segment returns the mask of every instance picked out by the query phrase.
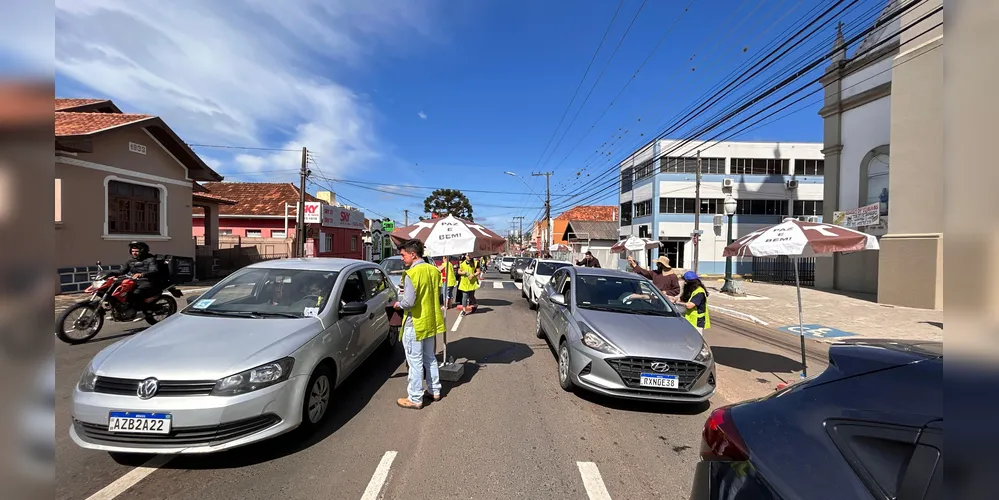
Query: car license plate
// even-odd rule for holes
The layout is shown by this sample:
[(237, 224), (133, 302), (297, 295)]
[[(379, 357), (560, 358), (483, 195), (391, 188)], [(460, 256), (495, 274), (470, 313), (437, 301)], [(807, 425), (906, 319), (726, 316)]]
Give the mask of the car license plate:
[(674, 389), (678, 389), (678, 377), (675, 375), (649, 374), (643, 373), (640, 376), (640, 386), (647, 387)]
[(114, 432), (152, 434), (169, 434), (171, 430), (172, 418), (171, 414), (157, 413), (123, 412), (110, 412), (109, 417), (108, 432)]

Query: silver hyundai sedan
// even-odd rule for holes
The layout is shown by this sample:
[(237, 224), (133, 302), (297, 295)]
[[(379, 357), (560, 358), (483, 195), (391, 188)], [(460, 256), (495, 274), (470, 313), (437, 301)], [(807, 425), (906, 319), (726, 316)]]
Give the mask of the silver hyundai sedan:
[(695, 328), (679, 314), (650, 281), (638, 275), (610, 269), (575, 267), (564, 267), (557, 270), (538, 298), (536, 329), (538, 338), (547, 339), (556, 349), (558, 361), (558, 379), (562, 388), (570, 392), (576, 387), (611, 396), (632, 399), (698, 403), (708, 400), (716, 389), (715, 367), (710, 347)]
[(307, 258), (266, 261), (241, 269), (196, 298), (184, 310), (138, 334), (107, 347), (94, 357), (73, 392), (71, 438), (81, 447), (112, 452), (170, 454), (215, 452), (267, 439), (301, 426), (307, 431), (319, 426), (327, 415), (333, 390), (381, 345), (389, 352), (397, 344), (398, 329), (390, 327), (385, 309), (397, 300), (395, 289), (381, 268), (374, 263), (348, 259)]

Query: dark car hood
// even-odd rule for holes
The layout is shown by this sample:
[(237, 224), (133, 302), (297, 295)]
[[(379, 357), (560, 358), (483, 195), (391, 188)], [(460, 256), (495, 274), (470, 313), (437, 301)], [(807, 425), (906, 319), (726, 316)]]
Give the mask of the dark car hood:
[(698, 354), (704, 341), (699, 332), (684, 318), (620, 313), (579, 309), (578, 314), (584, 323), (618, 347), (630, 356), (691, 360)]

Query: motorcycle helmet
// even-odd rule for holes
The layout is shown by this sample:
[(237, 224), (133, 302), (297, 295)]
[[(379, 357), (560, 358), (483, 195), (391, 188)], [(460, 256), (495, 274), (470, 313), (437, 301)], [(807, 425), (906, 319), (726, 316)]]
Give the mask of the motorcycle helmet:
[(148, 254), (150, 249), (148, 245), (144, 242), (138, 241), (133, 241), (129, 243), (129, 252), (135, 248), (139, 249), (141, 254)]

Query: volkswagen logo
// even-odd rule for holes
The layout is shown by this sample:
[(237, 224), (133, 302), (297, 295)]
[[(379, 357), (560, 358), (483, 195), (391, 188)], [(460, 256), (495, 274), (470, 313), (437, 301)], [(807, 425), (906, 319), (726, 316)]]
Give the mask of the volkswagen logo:
[(158, 392), (158, 380), (155, 378), (148, 378), (139, 382), (137, 390), (137, 396), (141, 399), (150, 399)]
[(664, 362), (655, 362), (650, 365), (653, 371), (662, 373), (664, 372), (668, 372), (670, 368), (668, 364)]

